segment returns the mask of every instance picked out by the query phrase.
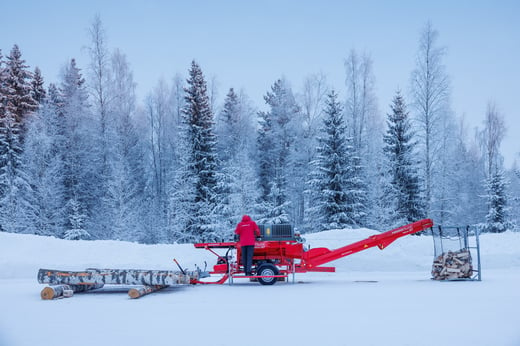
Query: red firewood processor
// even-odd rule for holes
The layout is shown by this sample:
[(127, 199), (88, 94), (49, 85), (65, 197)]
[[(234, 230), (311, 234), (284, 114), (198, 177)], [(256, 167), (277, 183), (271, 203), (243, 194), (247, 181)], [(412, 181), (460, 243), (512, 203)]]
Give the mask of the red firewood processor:
[[(246, 278), (256, 280), (263, 285), (271, 285), (279, 281), (284, 281), (292, 274), (293, 282), (295, 273), (318, 272), (335, 272), (335, 267), (322, 266), (322, 265), (338, 259), (376, 246), (382, 250), (397, 239), (404, 236), (422, 231), (433, 226), (433, 221), (429, 219), (425, 219), (379, 234), (373, 235), (365, 239), (334, 250), (326, 248), (315, 248), (306, 250), (299, 234), (294, 232), (290, 224), (259, 225), (262, 234), (261, 239), (255, 243), (253, 259), (253, 275), (248, 276), (244, 275), (240, 244), (236, 242), (223, 242), (201, 243), (193, 244), (197, 248), (204, 248), (217, 256), (217, 263), (208, 274), (221, 276), (218, 281), (210, 282), (197, 279), (192, 283), (205, 284), (221, 284), (229, 280), (232, 284), (234, 279)], [(215, 249), (225, 249), (225, 254), (219, 254)]]

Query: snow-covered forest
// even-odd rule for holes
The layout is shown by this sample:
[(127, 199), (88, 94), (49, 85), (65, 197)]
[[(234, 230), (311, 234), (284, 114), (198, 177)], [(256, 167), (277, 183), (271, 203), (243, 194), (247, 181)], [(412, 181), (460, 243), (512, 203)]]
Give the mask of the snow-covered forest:
[(122, 51), (111, 48), (101, 18), (95, 17), (85, 40), (90, 58), (88, 66), (78, 66), (75, 59), (65, 62), (60, 81), (46, 82), (35, 61), (24, 61), (21, 46), (4, 47), (0, 54), (0, 231), (53, 236), (68, 239), (115, 239), (149, 243), (187, 242), (229, 238), (241, 215), (247, 213), (260, 223), (291, 223), (302, 232), (314, 232), (327, 229), (367, 227), (382, 230), (427, 217), (442, 225), (476, 225), (486, 232), (500, 232), (514, 228), (520, 216), (520, 169), (504, 167), (500, 147), (505, 135), (506, 124), (497, 104), (489, 101), (484, 123), (478, 128), (469, 128), (464, 118), (453, 112), (450, 106), (451, 83), (445, 64), (446, 51), (440, 33), (428, 22), (419, 34), (414, 66), (410, 66), (410, 85), (396, 91), (391, 105), (379, 105), (372, 58), (353, 49), (344, 61), (346, 83), (343, 90), (332, 90), (324, 74), (312, 74), (296, 89), (283, 76), (266, 86), (263, 105), (255, 105), (245, 90), (221, 89), (206, 76), (196, 59), (168, 81), (161, 79), (144, 100), (138, 100), (130, 62)]

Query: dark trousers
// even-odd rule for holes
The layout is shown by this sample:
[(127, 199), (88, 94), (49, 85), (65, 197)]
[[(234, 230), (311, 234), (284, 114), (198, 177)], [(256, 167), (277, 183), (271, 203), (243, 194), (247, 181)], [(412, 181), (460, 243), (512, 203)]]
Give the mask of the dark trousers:
[(244, 267), (244, 271), (246, 275), (250, 275), (251, 273), (251, 269), (253, 256), (254, 250), (254, 245), (249, 245), (251, 246), (243, 246), (241, 247), (242, 255), (242, 263)]

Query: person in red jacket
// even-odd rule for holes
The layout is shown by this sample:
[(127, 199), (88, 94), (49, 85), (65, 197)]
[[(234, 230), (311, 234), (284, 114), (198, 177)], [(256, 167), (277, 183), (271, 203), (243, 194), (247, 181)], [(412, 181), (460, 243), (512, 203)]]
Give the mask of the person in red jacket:
[(252, 275), (251, 270), (252, 262), (254, 250), (255, 240), (256, 237), (260, 237), (260, 231), (258, 226), (248, 215), (244, 215), (241, 222), (237, 226), (235, 230), (235, 234), (239, 236), (242, 256), (242, 262), (244, 266), (245, 275), (248, 276)]

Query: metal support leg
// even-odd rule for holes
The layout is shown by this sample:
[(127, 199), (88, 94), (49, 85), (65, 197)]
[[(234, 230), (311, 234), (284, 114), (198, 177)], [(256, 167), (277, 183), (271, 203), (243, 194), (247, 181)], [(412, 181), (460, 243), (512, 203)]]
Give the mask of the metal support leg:
[(481, 265), (480, 250), (479, 231), (478, 227), (476, 227), (475, 230), (476, 248), (477, 252), (477, 256), (478, 274), (478, 281), (480, 281), (482, 280), (481, 271)]
[(229, 276), (228, 280), (228, 284), (231, 285), (233, 284), (232, 267), (232, 265), (233, 264), (229, 263), (229, 259), (228, 261), (228, 276)]

